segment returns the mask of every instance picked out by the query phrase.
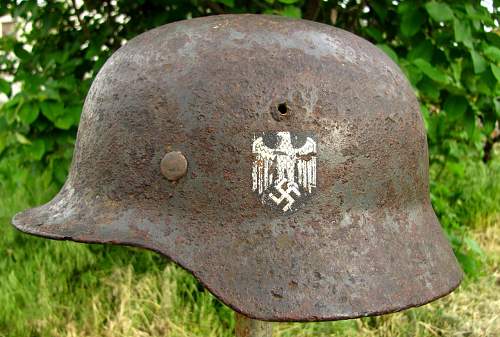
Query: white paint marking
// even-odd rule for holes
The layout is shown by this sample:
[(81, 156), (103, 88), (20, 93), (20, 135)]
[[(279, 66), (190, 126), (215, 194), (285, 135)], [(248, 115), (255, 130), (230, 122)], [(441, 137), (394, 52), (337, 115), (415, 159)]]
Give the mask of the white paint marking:
[[(301, 148), (294, 148), (291, 140), (291, 136), (290, 132), (276, 132), (277, 142), (276, 148), (270, 148), (265, 145), (262, 137), (254, 138), (252, 148), (252, 152), (256, 155), (252, 170), (253, 191), (258, 191), (258, 195), (262, 195), (269, 187), (273, 186), (281, 193), (281, 197), (275, 197), (271, 194), (269, 194), (272, 200), (278, 205), (285, 199), (289, 201), (283, 208), (283, 212), (288, 211), (295, 200), (289, 193), (293, 192), (300, 197), (299, 186), (310, 194), (316, 186), (316, 142), (308, 136), (305, 143)], [(282, 187), (286, 181), (288, 188), (284, 191)]]

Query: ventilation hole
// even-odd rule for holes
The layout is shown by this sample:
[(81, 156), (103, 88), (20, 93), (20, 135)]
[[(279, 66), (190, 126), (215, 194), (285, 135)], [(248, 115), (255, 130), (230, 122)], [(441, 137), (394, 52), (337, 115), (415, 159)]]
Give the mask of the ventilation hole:
[(278, 106), (278, 110), (281, 115), (286, 115), (288, 112), (288, 108), (286, 104), (287, 103), (280, 103)]
[(270, 108), (270, 112), (274, 120), (279, 121), (289, 118), (292, 113), (286, 102), (282, 102), (282, 103), (275, 105), (271, 105)]

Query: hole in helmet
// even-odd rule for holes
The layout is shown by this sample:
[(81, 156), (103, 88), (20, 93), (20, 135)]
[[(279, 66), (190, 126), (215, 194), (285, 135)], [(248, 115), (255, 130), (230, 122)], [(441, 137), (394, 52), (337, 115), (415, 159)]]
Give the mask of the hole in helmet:
[(288, 114), (288, 108), (286, 104), (287, 103), (280, 103), (277, 108), (280, 114), (283, 115), (283, 116)]
[(273, 118), (277, 121), (281, 121), (285, 119), (290, 117), (291, 111), (286, 102), (283, 102), (276, 105), (271, 105), (270, 108), (270, 112)]

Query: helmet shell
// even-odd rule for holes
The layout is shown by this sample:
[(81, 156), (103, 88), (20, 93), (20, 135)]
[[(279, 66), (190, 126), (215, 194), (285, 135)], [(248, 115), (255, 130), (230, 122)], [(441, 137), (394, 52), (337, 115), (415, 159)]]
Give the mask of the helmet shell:
[[(427, 143), (418, 103), (410, 85), (398, 67), (374, 45), (343, 30), (308, 21), (257, 15), (222, 15), (172, 23), (139, 35), (117, 50), (98, 73), (86, 98), (69, 177), (59, 194), (49, 203), (17, 214), (12, 222), (20, 231), (55, 239), (140, 246), (162, 253), (193, 273), (215, 296), (235, 310), (253, 318), (276, 321), (337, 320), (391, 312), (423, 304), (450, 293), (460, 282), (462, 274), (429, 201)], [(267, 168), (278, 176), (276, 158), (302, 165), (315, 158), (314, 176), (307, 175), (309, 183), (290, 183), (290, 167), (283, 169), (288, 179), (282, 189), (296, 187), (302, 198), (286, 211), (271, 202), (270, 194), (255, 188), (264, 178), (258, 174), (266, 161), (274, 165)], [(174, 182), (165, 178), (160, 167), (165, 153), (180, 152), (188, 162), (187, 174)]]

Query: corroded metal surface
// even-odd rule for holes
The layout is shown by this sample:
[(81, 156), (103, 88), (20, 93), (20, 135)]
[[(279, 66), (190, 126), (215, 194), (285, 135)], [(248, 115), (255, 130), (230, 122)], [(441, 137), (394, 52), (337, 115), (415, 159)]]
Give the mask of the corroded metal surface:
[[(417, 101), (406, 78), (392, 61), (367, 41), (333, 27), (306, 21), (267, 16), (242, 15), (238, 16), (216, 16), (169, 24), (140, 35), (118, 50), (99, 72), (86, 99), (70, 175), (61, 192), (48, 204), (20, 213), (12, 220), (16, 227), (25, 232), (55, 239), (131, 245), (148, 248), (171, 258), (192, 273), (224, 303), (252, 318), (280, 321), (334, 320), (387, 313), (423, 304), (450, 293), (461, 282), (461, 272), (430, 205), (426, 137)], [(269, 150), (258, 152), (298, 163), (290, 153), (316, 159), (314, 192), (294, 212), (286, 213), (264, 205), (252, 188), (252, 172), (256, 159), (251, 147), (257, 134), (269, 133), (312, 134), (318, 150), (299, 153), (300, 144), (288, 144), (285, 151)], [(159, 165), (166, 152), (181, 151), (189, 164), (187, 175), (173, 183), (162, 175)]]

